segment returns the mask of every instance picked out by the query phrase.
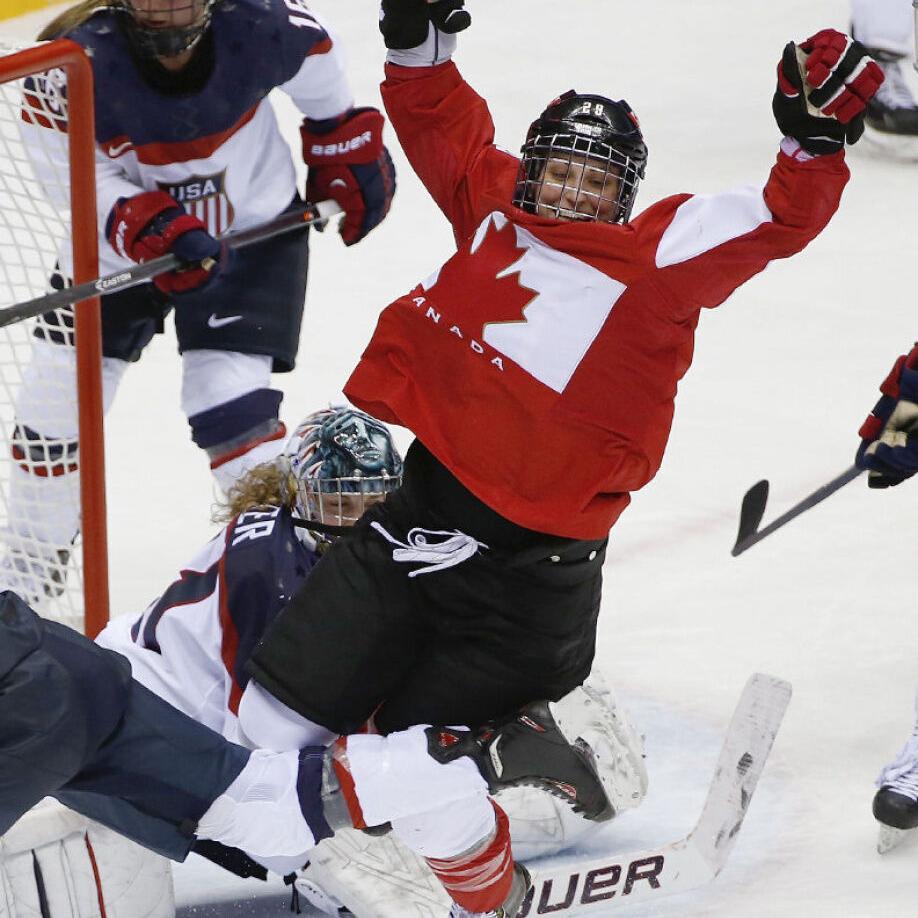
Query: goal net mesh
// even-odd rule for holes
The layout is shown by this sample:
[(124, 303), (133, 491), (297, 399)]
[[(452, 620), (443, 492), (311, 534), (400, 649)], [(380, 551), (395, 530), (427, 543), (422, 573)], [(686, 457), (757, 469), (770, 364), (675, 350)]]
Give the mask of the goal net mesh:
[[(83, 627), (83, 582), (79, 536), (80, 506), (76, 360), (73, 313), (69, 307), (0, 328), (0, 589), (14, 589), (40, 613), (78, 627)], [(0, 309), (69, 285), (73, 264), (66, 72), (55, 67), (21, 78), (8, 77), (16, 61), (16, 49), (0, 46)]]

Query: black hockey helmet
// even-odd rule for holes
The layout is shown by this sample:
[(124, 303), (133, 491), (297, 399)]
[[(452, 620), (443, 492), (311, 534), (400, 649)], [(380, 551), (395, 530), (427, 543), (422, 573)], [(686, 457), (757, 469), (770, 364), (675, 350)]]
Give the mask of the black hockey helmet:
[(644, 177), (648, 151), (636, 116), (627, 102), (569, 90), (553, 101), (531, 125), (521, 150), (522, 156), (513, 204), (532, 213), (542, 213), (559, 218), (625, 223), (629, 219), (640, 180)]
[(221, 0), (138, 0), (113, 0), (110, 6), (125, 13), (128, 33), (138, 52), (145, 58), (173, 57), (193, 48), (200, 41), (210, 24), (213, 8)]

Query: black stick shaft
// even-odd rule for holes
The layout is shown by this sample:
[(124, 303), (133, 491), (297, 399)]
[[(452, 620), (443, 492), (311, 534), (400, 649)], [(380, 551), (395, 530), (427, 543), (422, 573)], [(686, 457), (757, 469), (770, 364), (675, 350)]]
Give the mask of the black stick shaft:
[(864, 471), (856, 466), (852, 466), (844, 472), (826, 484), (820, 487), (762, 529), (754, 533), (735, 546), (732, 552), (734, 556), (738, 555), (767, 536), (779, 529), (802, 513), (823, 501), (844, 486), (859, 476)]
[[(101, 294), (108, 294), (128, 289), (150, 280), (154, 277), (183, 266), (183, 262), (174, 255), (170, 254), (132, 267), (124, 271), (57, 292), (44, 295), (0, 310), (0, 328), (39, 315), (57, 308), (65, 307)], [(342, 211), (334, 201), (324, 201), (314, 205), (308, 205), (302, 210), (285, 213), (262, 225), (236, 233), (232, 233), (219, 237), (230, 248), (237, 250), (328, 219)]]

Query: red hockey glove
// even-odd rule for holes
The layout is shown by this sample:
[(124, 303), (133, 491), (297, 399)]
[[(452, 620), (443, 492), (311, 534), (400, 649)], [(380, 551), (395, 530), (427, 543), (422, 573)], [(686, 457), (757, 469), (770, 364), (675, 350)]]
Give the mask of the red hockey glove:
[(859, 430), (859, 435), (862, 439), (855, 461), (858, 467), (870, 470), (868, 483), (871, 488), (884, 488), (897, 485), (918, 472), (918, 343), (908, 355), (900, 356), (880, 388), (882, 396)]
[[(205, 225), (197, 218), (187, 213), (178, 202), (164, 191), (149, 191), (127, 198), (119, 198), (110, 212), (106, 225), (106, 235), (111, 245), (119, 255), (137, 262), (146, 262), (171, 252), (190, 266), (159, 275), (152, 280), (155, 286), (165, 294), (178, 294), (200, 289), (218, 274), (221, 251), (221, 244), (208, 233)], [(200, 263), (206, 259), (209, 264), (205, 267)]]
[(345, 214), (339, 232), (347, 246), (359, 241), (384, 219), (389, 209), (396, 186), (395, 170), (390, 156), (382, 141), (383, 115), (375, 108), (357, 108), (348, 113), (344, 120), (329, 130), (322, 130), (323, 124), (306, 118), (301, 128), (304, 162), (309, 166), (306, 193), (307, 200), (314, 202), (332, 198), (340, 205)]
[(773, 100), (773, 111), (779, 127), (784, 134), (797, 140), (804, 149), (815, 155), (833, 153), (858, 140), (864, 131), (865, 107), (884, 80), (883, 72), (860, 43), (835, 30), (827, 29), (816, 33), (798, 46), (791, 42), (786, 46), (778, 68), (778, 85)]

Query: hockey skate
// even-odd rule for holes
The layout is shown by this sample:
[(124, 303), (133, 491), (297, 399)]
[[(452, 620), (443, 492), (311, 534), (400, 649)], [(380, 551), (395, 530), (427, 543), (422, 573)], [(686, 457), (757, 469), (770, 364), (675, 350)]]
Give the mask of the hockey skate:
[(895, 847), (903, 841), (907, 832), (918, 827), (918, 722), (913, 733), (895, 759), (883, 769), (876, 782), (879, 788), (873, 800), (873, 814), (881, 825), (878, 842), (878, 851), (883, 854)]
[(897, 158), (918, 159), (918, 104), (908, 84), (901, 57), (876, 49), (867, 49), (883, 70), (885, 79), (873, 99), (867, 104), (865, 124), (866, 128), (865, 138), (869, 146)]
[(507, 899), (498, 909), (486, 912), (472, 912), (454, 902), (449, 913), (449, 918), (515, 918), (524, 902), (532, 884), (529, 873), (523, 865), (516, 863), (514, 867), (514, 874), (513, 883)]
[(623, 809), (637, 805), (646, 791), (647, 777), (643, 761), (643, 744), (629, 722), (601, 697), (610, 690), (595, 684), (579, 687), (557, 702), (540, 701), (528, 705), (511, 718), (488, 725), (475, 732), (445, 728), (428, 728), (429, 753), (439, 761), (451, 761), (461, 755), (468, 755), (475, 761), (493, 793), (512, 787), (527, 785), (539, 788), (560, 798), (585, 819), (596, 822), (607, 820)]

